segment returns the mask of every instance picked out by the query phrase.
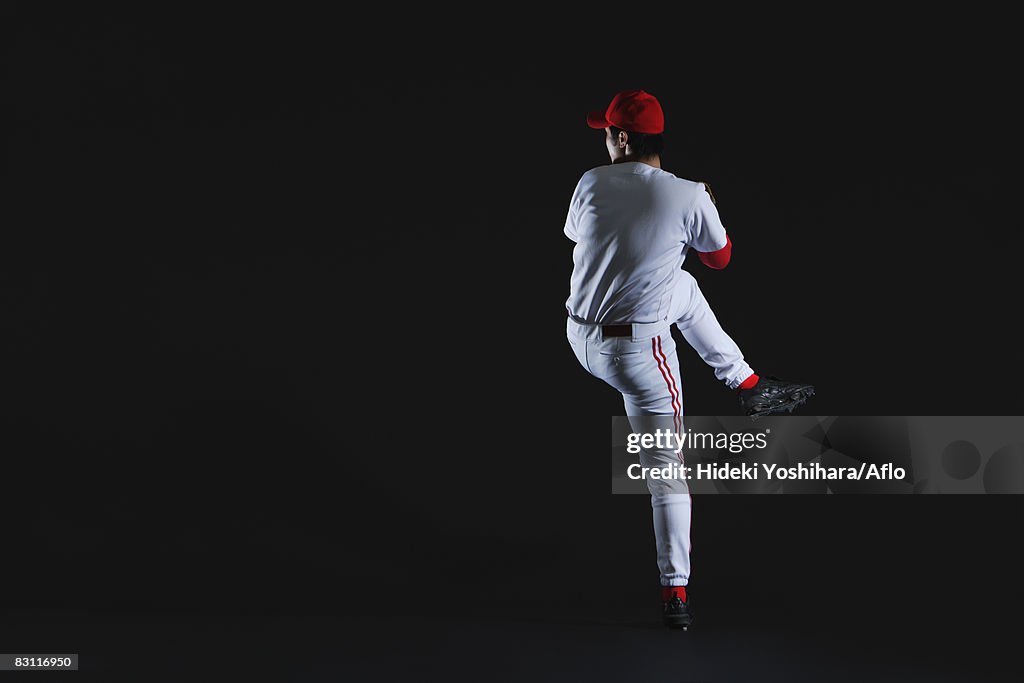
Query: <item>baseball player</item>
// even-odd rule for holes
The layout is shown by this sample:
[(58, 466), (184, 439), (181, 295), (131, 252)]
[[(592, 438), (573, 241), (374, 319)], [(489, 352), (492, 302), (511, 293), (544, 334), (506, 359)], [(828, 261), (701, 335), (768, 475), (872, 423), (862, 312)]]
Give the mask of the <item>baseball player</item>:
[[(656, 97), (640, 89), (617, 93), (605, 111), (588, 114), (588, 126), (605, 131), (605, 143), (612, 163), (586, 171), (575, 188), (564, 227), (565, 235), (575, 243), (567, 311), (567, 338), (580, 363), (591, 374), (621, 392), (633, 431), (648, 434), (669, 422), (679, 433), (683, 414), (679, 366), (670, 326), (674, 324), (686, 340), (729, 388), (737, 392), (742, 411), (753, 417), (791, 411), (815, 393), (812, 385), (756, 375), (731, 337), (723, 330), (691, 274), (680, 267), (691, 248), (708, 268), (723, 269), (730, 260), (732, 244), (719, 215), (708, 185), (680, 178), (660, 168), (665, 115)], [(690, 496), (684, 480), (646, 480), (651, 494), (665, 625), (687, 629), (693, 619), (686, 589), (690, 573)], [(679, 464), (679, 456), (672, 450), (643, 449), (639, 455), (644, 468)]]

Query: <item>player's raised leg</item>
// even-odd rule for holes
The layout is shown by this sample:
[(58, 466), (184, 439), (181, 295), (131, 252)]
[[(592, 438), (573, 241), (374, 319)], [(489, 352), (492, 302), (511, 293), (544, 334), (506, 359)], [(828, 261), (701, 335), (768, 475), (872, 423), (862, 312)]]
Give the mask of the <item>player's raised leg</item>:
[(806, 383), (781, 380), (775, 377), (758, 376), (745, 360), (739, 346), (722, 328), (695, 280), (687, 271), (681, 271), (673, 291), (671, 318), (687, 342), (715, 372), (716, 377), (738, 392), (740, 405), (746, 415), (753, 417), (790, 412), (814, 395), (814, 387)]
[(754, 373), (735, 341), (725, 332), (710, 307), (693, 276), (684, 270), (677, 275), (672, 297), (672, 310), (670, 317), (687, 342), (714, 371), (717, 378), (725, 383), (731, 389), (736, 389)]

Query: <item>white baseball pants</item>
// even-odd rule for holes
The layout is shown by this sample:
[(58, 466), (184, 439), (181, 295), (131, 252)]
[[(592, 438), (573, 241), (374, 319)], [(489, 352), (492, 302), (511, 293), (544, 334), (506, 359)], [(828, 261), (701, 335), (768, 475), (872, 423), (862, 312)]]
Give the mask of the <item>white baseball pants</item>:
[[(673, 428), (677, 433), (682, 431), (683, 407), (678, 359), (670, 325), (675, 324), (686, 340), (715, 371), (716, 376), (733, 389), (753, 373), (737, 345), (722, 329), (693, 277), (681, 270), (673, 291), (670, 320), (657, 323), (633, 324), (633, 336), (603, 338), (600, 325), (578, 323), (570, 317), (567, 324), (568, 340), (579, 361), (588, 372), (607, 383), (622, 394), (632, 430), (637, 433), (652, 433), (658, 429)], [(691, 497), (685, 481), (650, 479), (646, 480), (651, 494), (660, 581), (662, 586), (686, 586), (690, 575), (690, 539)], [(671, 450), (643, 449), (640, 454), (641, 467), (660, 467), (679, 462), (681, 457)]]

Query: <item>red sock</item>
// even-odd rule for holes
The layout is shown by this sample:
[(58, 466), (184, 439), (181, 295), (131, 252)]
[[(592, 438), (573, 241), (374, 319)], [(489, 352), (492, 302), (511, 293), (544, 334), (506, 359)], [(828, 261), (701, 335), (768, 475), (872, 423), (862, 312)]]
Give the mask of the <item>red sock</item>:
[(738, 391), (744, 390), (752, 388), (756, 385), (759, 380), (759, 377), (756, 373), (751, 375), (740, 384), (736, 389)]
[(662, 586), (662, 601), (666, 602), (672, 599), (677, 594), (684, 603), (687, 600), (686, 593), (686, 586)]

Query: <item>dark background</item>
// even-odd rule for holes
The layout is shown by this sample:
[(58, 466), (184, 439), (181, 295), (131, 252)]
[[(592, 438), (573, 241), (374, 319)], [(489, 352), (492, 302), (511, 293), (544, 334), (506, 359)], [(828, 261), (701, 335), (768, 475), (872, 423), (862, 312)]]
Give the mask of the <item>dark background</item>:
[[(598, 12), (564, 26), (523, 7), (471, 16), (424, 9), (391, 15), (165, 8), (124, 11), (7, 5), (0, 26), (5, 121), (0, 260), (3, 448), (1, 610), (28, 616), (58, 613), (418, 615), (422, 616), (602, 614), (657, 608), (657, 577), (647, 498), (608, 495), (607, 436), (621, 399), (580, 369), (563, 337), (571, 245), (560, 232), (569, 197), (582, 172), (607, 161), (601, 133), (586, 128), (583, 117), (623, 88), (641, 87), (660, 97), (668, 120), (666, 170), (711, 184), (735, 246), (733, 263), (722, 273), (686, 264), (756, 370), (815, 382), (814, 412), (824, 415), (996, 415), (1021, 413), (1020, 288), (1015, 57), (998, 16), (877, 16), (860, 13), (621, 19)], [(972, 674), (997, 671), (1013, 634), (984, 630), (1005, 603), (1021, 599), (1019, 557), (1005, 555), (1023, 516), (1017, 497), (721, 497), (695, 501), (693, 587), (706, 617), (773, 631), (865, 633), (889, 624), (882, 652), (945, 658)], [(735, 414), (735, 398), (684, 344), (679, 351), (688, 413)], [(969, 639), (934, 643), (970, 623)]]

